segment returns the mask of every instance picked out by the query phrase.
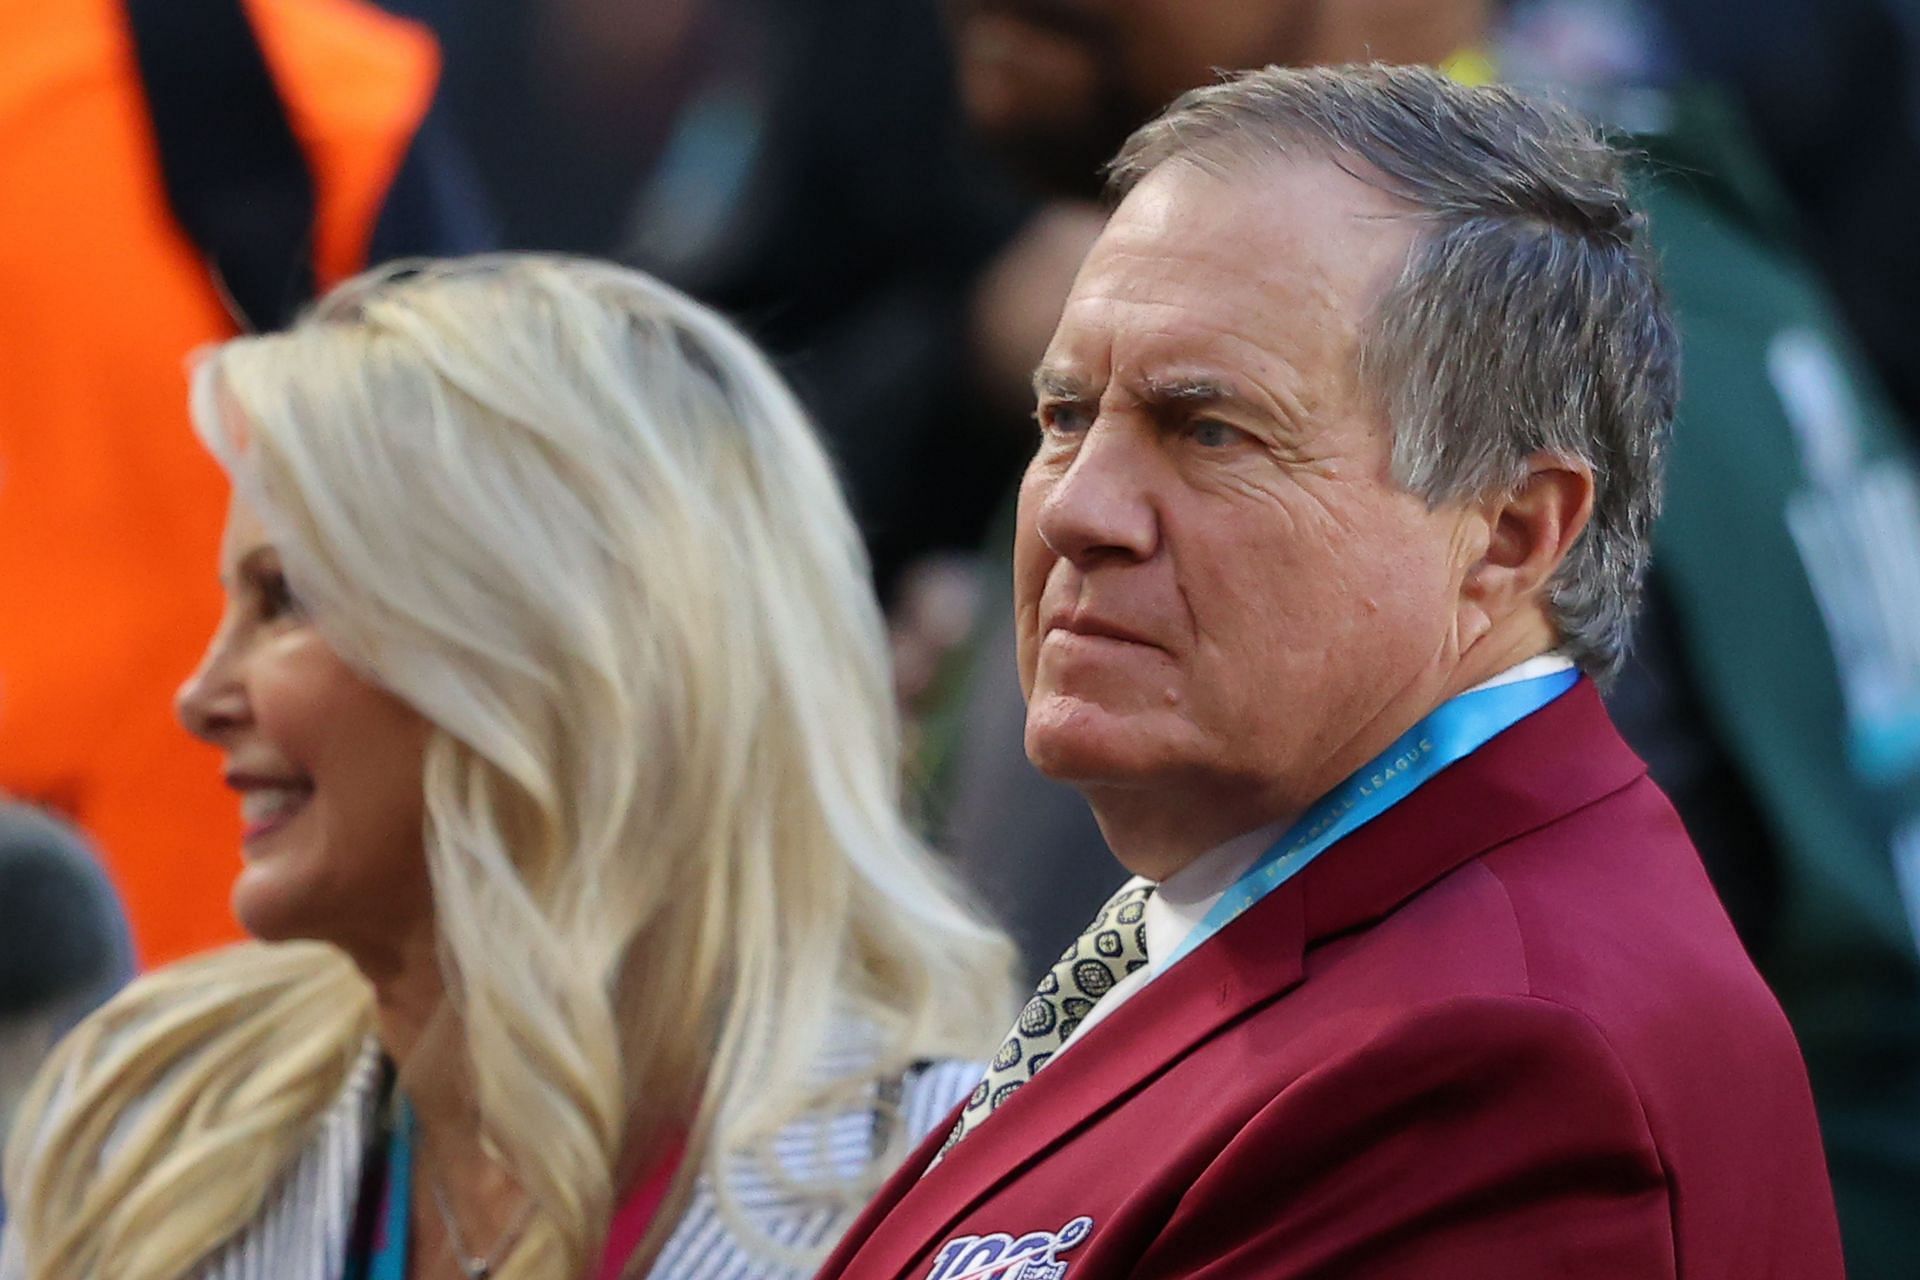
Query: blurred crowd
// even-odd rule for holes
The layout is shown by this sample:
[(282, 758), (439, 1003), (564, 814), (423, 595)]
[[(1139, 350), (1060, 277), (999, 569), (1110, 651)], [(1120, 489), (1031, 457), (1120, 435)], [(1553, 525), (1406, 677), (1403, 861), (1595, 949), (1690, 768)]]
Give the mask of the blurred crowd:
[(1609, 706), (1683, 816), (1742, 938), (1796, 1026), (1819, 1104), (1853, 1276), (1912, 1276), (1920, 1185), (1920, 359), (1920, 245), (1906, 225), (1920, 194), (1920, 11), (1907, 0), (583, 0), (91, 0), (0, 0), (0, 750), (0, 1086), (0, 1118), (50, 1040), (134, 970), (237, 939), (226, 903), (239, 827), (212, 753), (175, 729), (169, 703), (219, 609), (211, 565), (225, 485), (186, 427), (184, 359), (196, 345), (285, 322), (318, 289), (376, 260), (495, 247), (590, 253), (641, 266), (727, 313), (774, 354), (819, 422), (856, 511), (889, 619), (917, 813), (1041, 973), (1122, 878), (1079, 796), (1038, 776), (1023, 755), (1007, 569), (1011, 492), (1032, 445), (1028, 380), (1101, 217), (1102, 165), (1134, 127), (1221, 68), (1389, 59), (1554, 91), (1632, 140), (1685, 350), (1685, 379), (1648, 602)]

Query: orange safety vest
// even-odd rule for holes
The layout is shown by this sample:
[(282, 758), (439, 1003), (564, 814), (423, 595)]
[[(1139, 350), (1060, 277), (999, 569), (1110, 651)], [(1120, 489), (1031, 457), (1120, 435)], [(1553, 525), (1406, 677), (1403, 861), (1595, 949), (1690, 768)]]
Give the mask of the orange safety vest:
[[(173, 719), (171, 695), (196, 662), (222, 608), (215, 565), (228, 485), (190, 430), (185, 410), (187, 355), (236, 332), (198, 255), (171, 217), (121, 0), (0, 0), (0, 790), (70, 815), (96, 839), (127, 902), (142, 962), (154, 965), (237, 937), (227, 897), (239, 862), (237, 800), (221, 785), (216, 753), (190, 739)], [(249, 16), (316, 180), (315, 275), (323, 287), (363, 267), (380, 207), (431, 101), (440, 69), (432, 34), (356, 0), (247, 0)]]

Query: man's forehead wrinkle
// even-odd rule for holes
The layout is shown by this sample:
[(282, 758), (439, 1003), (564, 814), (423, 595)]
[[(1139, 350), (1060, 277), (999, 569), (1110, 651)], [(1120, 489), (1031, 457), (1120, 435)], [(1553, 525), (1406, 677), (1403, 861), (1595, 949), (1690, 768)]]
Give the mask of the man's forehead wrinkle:
[[(1167, 254), (1130, 256), (1126, 261), (1106, 261), (1087, 273), (1068, 300), (1065, 316), (1070, 322), (1084, 318), (1087, 326), (1118, 330), (1129, 328), (1193, 331), (1202, 328), (1234, 331), (1271, 328), (1278, 314), (1297, 316), (1309, 309), (1344, 330), (1354, 329), (1361, 320), (1338, 264), (1321, 254), (1250, 254), (1243, 247), (1234, 254), (1205, 259)], [(1138, 316), (1144, 310), (1167, 310), (1187, 323), (1175, 325)]]
[(1290, 234), (1292, 228), (1243, 226), (1244, 218), (1228, 219), (1212, 218), (1207, 226), (1192, 225), (1145, 228), (1113, 222), (1090, 254), (1086, 279), (1107, 279), (1110, 290), (1123, 294), (1163, 276), (1189, 277), (1197, 271), (1242, 279), (1269, 254), (1250, 254), (1254, 234)]
[(1214, 261), (1243, 272), (1248, 262), (1237, 254), (1258, 239), (1266, 249), (1296, 249), (1334, 237), (1356, 236), (1371, 240), (1382, 233), (1416, 240), (1428, 221), (1416, 207), (1374, 185), (1362, 182), (1324, 162), (1308, 161), (1258, 169), (1224, 179), (1190, 170), (1179, 176), (1171, 174), (1144, 198), (1121, 205), (1102, 235), (1112, 251), (1156, 255), (1170, 251), (1195, 260)]
[(1187, 287), (1178, 296), (1130, 297), (1084, 294), (1070, 300), (1060, 328), (1059, 354), (1083, 352), (1095, 345), (1130, 351), (1188, 351), (1192, 363), (1206, 363), (1208, 350), (1221, 341), (1232, 341), (1259, 350), (1265, 338), (1273, 336), (1275, 316), (1284, 313), (1297, 316), (1308, 306), (1322, 310), (1333, 297), (1318, 290), (1288, 294), (1252, 292), (1240, 297)]

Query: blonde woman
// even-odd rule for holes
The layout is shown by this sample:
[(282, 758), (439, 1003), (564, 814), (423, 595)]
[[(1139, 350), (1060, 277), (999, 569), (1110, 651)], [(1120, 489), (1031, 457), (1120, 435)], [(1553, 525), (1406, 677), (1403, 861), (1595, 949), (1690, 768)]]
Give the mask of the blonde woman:
[(957, 1058), (992, 1045), (1008, 1011), (1004, 941), (960, 906), (896, 808), (896, 738), (879, 621), (854, 527), (801, 411), (756, 350), (716, 316), (650, 279), (603, 264), (506, 256), (376, 273), (340, 288), (289, 333), (228, 342), (197, 366), (193, 412), (236, 490), (220, 567), (229, 609), (179, 704), (186, 726), (221, 749), (248, 828), (233, 904), (258, 944), (187, 962), (142, 980), (70, 1036), (29, 1099), (6, 1160), (14, 1219), (0, 1268), (6, 1280), (227, 1278), (404, 1280), (804, 1274), (908, 1143), (932, 1128), (978, 1075)]

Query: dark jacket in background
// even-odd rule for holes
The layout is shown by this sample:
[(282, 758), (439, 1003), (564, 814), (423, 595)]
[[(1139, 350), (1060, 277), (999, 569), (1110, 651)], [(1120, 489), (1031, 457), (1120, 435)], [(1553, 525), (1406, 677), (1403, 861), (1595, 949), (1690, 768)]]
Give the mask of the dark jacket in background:
[(449, 94), (464, 135), (500, 209), (509, 246), (613, 254), (662, 277), (733, 317), (773, 354), (816, 418), (849, 492), (884, 592), (905, 564), (930, 548), (975, 547), (1007, 477), (1020, 466), (1026, 437), (983, 415), (973, 401), (965, 327), (972, 280), (1017, 227), (1025, 211), (965, 143), (942, 20), (934, 0), (703, 0), (697, 24), (652, 83), (573, 88), (551, 82), (560, 71), (527, 50), (550, 49), (568, 10), (519, 0), (479, 0), (450, 40)]

